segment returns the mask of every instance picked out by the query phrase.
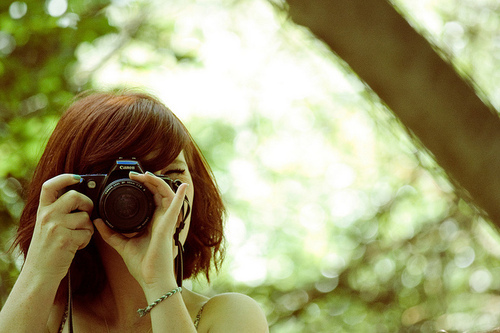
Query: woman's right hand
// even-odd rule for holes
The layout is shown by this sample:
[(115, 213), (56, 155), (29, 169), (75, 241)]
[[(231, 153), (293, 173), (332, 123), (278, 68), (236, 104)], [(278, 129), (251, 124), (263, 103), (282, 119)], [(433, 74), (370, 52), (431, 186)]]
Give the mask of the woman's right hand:
[(45, 182), (42, 187), (34, 232), (23, 269), (29, 269), (40, 277), (58, 283), (64, 278), (77, 251), (87, 246), (94, 232), (94, 227), (90, 217), (93, 207), (92, 199), (76, 191), (69, 191), (60, 195), (65, 188), (79, 182), (79, 176), (70, 174), (62, 174)]

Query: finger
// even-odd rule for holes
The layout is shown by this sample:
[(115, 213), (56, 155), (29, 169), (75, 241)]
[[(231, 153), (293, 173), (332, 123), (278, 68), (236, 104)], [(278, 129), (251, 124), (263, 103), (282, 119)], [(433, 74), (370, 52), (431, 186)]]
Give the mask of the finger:
[[(175, 220), (175, 224), (174, 225), (178, 222), (179, 215), (183, 206), (184, 202), (184, 200), (189, 184), (185, 183), (182, 183), (184, 184), (180, 185), (174, 197), (170, 202), (167, 210), (165, 216), (164, 220), (171, 220), (169, 221)], [(163, 201), (168, 201), (169, 199), (164, 197)]]
[(77, 246), (78, 251), (79, 250), (86, 247), (90, 241), (94, 232), (94, 226), (86, 212), (74, 212), (76, 213), (66, 214), (64, 217), (61, 225), (67, 229), (70, 233), (71, 243)]
[(64, 213), (70, 213), (76, 211), (80, 211), (88, 213), (88, 215), (91, 215), (93, 208), (93, 204), (92, 200), (83, 194), (73, 190), (72, 190), (63, 194), (55, 204), (55, 206), (59, 209)]
[(145, 183), (146, 183), (153, 187), (149, 190), (155, 191), (155, 190), (161, 195), (164, 197), (172, 197), (175, 193), (169, 185), (161, 178), (149, 172), (146, 172), (145, 177)]
[(182, 183), (178, 188), (172, 201), (171, 204), (174, 210), (178, 210), (180, 213), (180, 209), (182, 208), (189, 184), (187, 183)]
[(92, 232), (93, 234), (94, 230), (94, 226), (90, 219), (90, 218), (87, 212), (75, 212), (65, 216), (65, 221), (64, 223), (67, 228), (73, 230), (87, 230)]
[[(131, 173), (130, 175), (131, 179), (138, 181), (145, 185), (152, 194), (153, 194), (156, 206), (159, 207), (168, 207), (172, 198), (175, 194), (169, 185), (162, 179), (151, 173), (141, 174), (135, 174)], [(164, 198), (168, 198), (170, 200), (163, 201)]]
[(93, 222), (96, 228), (104, 241), (113, 248), (119, 253), (121, 254), (122, 250), (125, 245), (128, 238), (114, 231), (106, 225), (102, 219), (97, 219)]
[(91, 239), (93, 234), (93, 229), (92, 231), (88, 229), (82, 229), (78, 230), (75, 230), (72, 232), (73, 242), (78, 245), (78, 250), (80, 250), (86, 247), (89, 243)]
[(62, 174), (48, 180), (42, 185), (40, 197), (40, 206), (45, 206), (49, 205), (53, 203), (57, 200), (59, 196), (59, 192), (65, 188), (71, 185), (77, 184), (81, 178), (79, 175), (69, 174)]

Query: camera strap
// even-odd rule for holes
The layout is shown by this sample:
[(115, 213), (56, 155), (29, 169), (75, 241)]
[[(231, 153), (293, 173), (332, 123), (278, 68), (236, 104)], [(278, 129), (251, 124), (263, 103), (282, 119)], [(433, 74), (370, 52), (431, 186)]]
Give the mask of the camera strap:
[(64, 316), (62, 322), (60, 326), (59, 332), (62, 332), (64, 325), (66, 321), (68, 322), (69, 330), (70, 333), (74, 333), (73, 326), (73, 317), (72, 313), (73, 311), (72, 296), (71, 279), (70, 270), (68, 270), (67, 276), (67, 280), (68, 298)]
[(182, 287), (183, 277), (183, 255), (184, 249), (182, 244), (179, 238), (181, 232), (185, 226), (185, 222), (190, 213), (190, 206), (189, 201), (185, 198), (181, 213), (181, 221), (179, 225), (176, 229), (174, 236), (175, 245), (176, 245), (178, 249), (178, 253), (175, 259), (176, 278), (178, 287)]
[(177, 279), (177, 285), (182, 288), (183, 274), (183, 248), (182, 244), (178, 241), (176, 241), (176, 245), (178, 249), (178, 253), (176, 258), (175, 259), (175, 266), (177, 274), (176, 281)]

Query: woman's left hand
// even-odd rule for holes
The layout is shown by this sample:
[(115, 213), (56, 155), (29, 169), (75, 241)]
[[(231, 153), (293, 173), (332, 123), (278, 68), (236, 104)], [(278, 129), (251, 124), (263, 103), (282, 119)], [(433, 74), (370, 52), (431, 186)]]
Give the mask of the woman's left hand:
[(175, 194), (165, 181), (151, 173), (139, 174), (130, 173), (130, 178), (142, 183), (153, 193), (156, 209), (150, 224), (143, 233), (134, 236), (121, 234), (112, 230), (100, 219), (93, 221), (96, 227), (104, 241), (118, 252), (123, 259), (129, 271), (144, 289), (167, 281), (176, 284), (173, 260), (175, 255), (173, 236), (179, 220), (179, 215), (183, 206), (188, 184), (181, 184)]

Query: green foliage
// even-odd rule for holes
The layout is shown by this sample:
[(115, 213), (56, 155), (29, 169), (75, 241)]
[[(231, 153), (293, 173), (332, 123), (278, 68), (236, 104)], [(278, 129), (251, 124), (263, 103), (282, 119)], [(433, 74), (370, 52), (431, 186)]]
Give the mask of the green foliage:
[[(0, 55), (1, 70), (0, 75), (0, 115), (2, 123), (2, 130), (0, 136), (0, 148), (3, 156), (6, 156), (0, 164), (0, 176), (5, 177), (13, 176), (24, 183), (29, 176), (43, 144), (62, 109), (77, 92), (88, 87), (84, 82), (73, 82), (72, 73), (77, 60), (75, 51), (82, 42), (92, 42), (96, 37), (117, 31), (110, 26), (102, 10), (107, 4), (96, 2), (91, 3), (75, 1), (69, 4), (69, 10), (57, 17), (50, 16), (43, 2), (37, 1), (21, 2), (3, 2), (0, 17), (2, 41), (6, 43)], [(18, 155), (14, 152), (24, 152)]]
[[(330, 332), (333, 326), (335, 332), (432, 332), (440, 328), (454, 326), (445, 319), (446, 313), (459, 310), (472, 314), (465, 320), (459, 320), (454, 324), (463, 325), (478, 312), (486, 290), (496, 291), (496, 284), (488, 282), (488, 277), (500, 261), (484, 245), (485, 238), (495, 242), (493, 233), (477, 213), (451, 191), (446, 179), (435, 176), (442, 186), (438, 187), (432, 177), (414, 157), (401, 157), (394, 151), (386, 153), (393, 163), (377, 165), (376, 168), (387, 168), (384, 174), (409, 168), (400, 175), (393, 174), (389, 179), (392, 184), (374, 186), (370, 183), (356, 194), (369, 197), (375, 207), (355, 219), (329, 216), (325, 224), (314, 225), (320, 221), (311, 220), (301, 227), (297, 220), (306, 211), (312, 219), (320, 217), (333, 207), (319, 198), (313, 206), (304, 205), (304, 197), (291, 192), (287, 198), (274, 198), (270, 213), (263, 208), (255, 212), (255, 206), (230, 195), (239, 192), (234, 185), (229, 185), (225, 191), (233, 215), (237, 215), (244, 221), (252, 221), (246, 225), (248, 237), (246, 243), (256, 242), (259, 248), (254, 250), (265, 255), (266, 275), (265, 281), (236, 284), (230, 272), (225, 272), (209, 292), (220, 292), (229, 289), (249, 294), (263, 305), (273, 332)], [(205, 131), (200, 130), (198, 137), (210, 160), (214, 159), (215, 174), (231, 168), (229, 156), (236, 160), (249, 152), (239, 152), (236, 147), (237, 135), (227, 123), (193, 120), (189, 123), (190, 129), (211, 128)], [(309, 186), (315, 187), (325, 178), (317, 179), (290, 171), (279, 176), (262, 168), (263, 176), (277, 188), (288, 189), (286, 183), (291, 179), (304, 178)], [(310, 230), (316, 228), (326, 240), (326, 249), (319, 254), (314, 248), (323, 238)], [(224, 155), (211, 155), (219, 146), (224, 147)], [(228, 266), (234, 268), (239, 263), (229, 262)], [(462, 303), (465, 296), (469, 304)]]
[[(27, 184), (45, 143), (59, 116), (62, 109), (78, 91), (90, 87), (84, 82), (74, 82), (73, 73), (77, 60), (75, 52), (81, 43), (90, 42), (103, 35), (116, 32), (116, 28), (110, 26), (103, 10), (109, 2), (93, 2), (71, 1), (67, 10), (56, 17), (49, 14), (48, 6), (49, 2), (31, 1), (4, 2), (0, 6), (0, 115), (0, 152), (3, 157), (0, 163), (0, 215), (2, 219), (0, 233), (2, 247), (5, 252), (12, 243), (14, 225), (16, 224), (23, 206), (23, 189)], [(1, 301), (5, 300), (17, 274), (17, 270), (11, 257), (7, 254), (1, 256), (0, 276), (2, 288)]]

